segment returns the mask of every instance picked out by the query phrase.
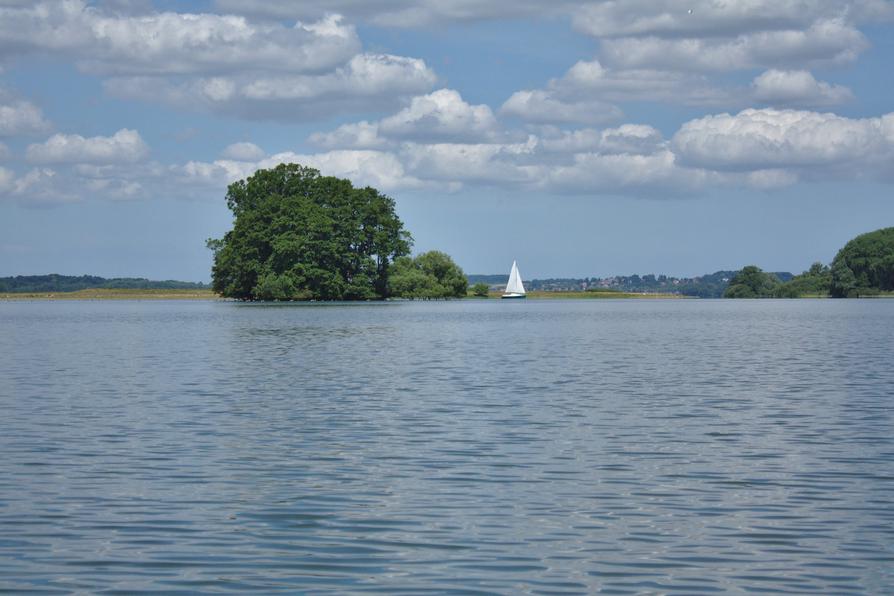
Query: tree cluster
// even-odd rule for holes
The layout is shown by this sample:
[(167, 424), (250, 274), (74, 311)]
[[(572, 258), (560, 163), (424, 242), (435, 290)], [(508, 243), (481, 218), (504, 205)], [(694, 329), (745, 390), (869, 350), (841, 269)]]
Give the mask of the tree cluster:
[(779, 279), (774, 275), (764, 272), (757, 266), (750, 265), (745, 267), (731, 278), (728, 286), (723, 295), (726, 298), (764, 298), (773, 297), (776, 290), (780, 284)]
[(817, 261), (805, 272), (782, 284), (775, 275), (765, 273), (755, 266), (745, 267), (732, 278), (723, 296), (729, 298), (795, 298), (805, 296), (855, 297), (877, 295), (882, 292), (894, 292), (894, 226), (861, 235), (848, 242), (837, 254), (830, 267)]
[(830, 268), (822, 263), (816, 262), (806, 271), (799, 275), (792, 277), (788, 282), (783, 282), (776, 274), (763, 272), (760, 268), (752, 265), (744, 268), (732, 277), (723, 297), (728, 298), (796, 298), (804, 296), (823, 296), (828, 295), (831, 278)]
[(389, 281), (390, 296), (411, 299), (435, 299), (458, 298), (466, 296), (468, 288), (468, 281), (461, 268), (445, 253), (437, 251), (430, 251), (413, 258), (404, 256), (395, 259)]
[(799, 275), (795, 276), (792, 280), (781, 285), (775, 290), (774, 297), (783, 298), (796, 298), (804, 296), (825, 296), (829, 294), (831, 281), (831, 272), (830, 267), (819, 262), (814, 262), (808, 270)]
[(234, 218), (233, 228), (220, 239), (210, 239), (207, 244), (214, 252), (213, 289), (223, 296), (246, 300), (347, 300), (382, 299), (388, 296), (388, 279), (392, 262), (410, 251), (412, 239), (395, 212), (395, 201), (372, 188), (355, 188), (350, 181), (320, 174), (317, 170), (295, 164), (282, 164), (272, 169), (260, 170), (250, 177), (229, 185), (226, 200)]
[(486, 298), (489, 294), (489, 286), (485, 283), (480, 282), (474, 284), (471, 289), (474, 296), (478, 297), (482, 297)]
[(838, 252), (831, 265), (831, 275), (830, 292), (833, 297), (848, 297), (873, 295), (883, 291), (894, 291), (894, 227), (891, 227), (860, 235), (850, 241)]

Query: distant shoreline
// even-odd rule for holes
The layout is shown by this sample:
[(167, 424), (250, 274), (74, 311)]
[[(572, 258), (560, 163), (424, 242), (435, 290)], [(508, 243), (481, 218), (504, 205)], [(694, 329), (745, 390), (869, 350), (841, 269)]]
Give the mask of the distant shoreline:
[[(662, 293), (644, 293), (605, 291), (530, 291), (526, 293), (526, 298), (535, 300), (546, 299), (653, 299), (688, 299), (693, 297), (678, 294)], [(488, 297), (491, 299), (500, 299), (501, 292), (491, 292)]]
[[(226, 300), (209, 289), (87, 289), (71, 292), (54, 292), (0, 293), (0, 301), (35, 301), (82, 300), (86, 301), (99, 300), (202, 300), (219, 301)], [(571, 299), (680, 299), (690, 298), (677, 294), (646, 294), (619, 292), (555, 291), (536, 291), (527, 293), (527, 298), (532, 300)], [(500, 293), (490, 293), (489, 299), (500, 299)], [(484, 299), (469, 296), (465, 300)]]
[(0, 300), (4, 301), (53, 300), (222, 300), (219, 296), (209, 289), (85, 289), (71, 292), (50, 292), (0, 293)]
[[(230, 299), (222, 298), (210, 289), (87, 289), (71, 292), (54, 292), (0, 293), (0, 302), (31, 301), (84, 301), (107, 300), (184, 300), (207, 301), (230, 301)], [(598, 291), (594, 292), (582, 291), (535, 291), (526, 293), (528, 300), (596, 299), (666, 299), (683, 300), (696, 299), (696, 297), (674, 294), (616, 292)], [(470, 296), (458, 300), (500, 300), (501, 292), (491, 292), (487, 298)], [(797, 299), (817, 300), (829, 298), (827, 296), (805, 296)], [(894, 294), (886, 293), (872, 298), (894, 298)], [(790, 297), (779, 300), (792, 300)], [(704, 300), (716, 300), (710, 298)]]

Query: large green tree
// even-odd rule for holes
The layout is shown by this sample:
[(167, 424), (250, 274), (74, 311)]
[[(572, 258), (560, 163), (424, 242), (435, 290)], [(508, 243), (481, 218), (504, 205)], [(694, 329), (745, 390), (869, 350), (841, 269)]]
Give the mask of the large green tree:
[(891, 227), (860, 235), (850, 241), (838, 252), (831, 265), (831, 295), (835, 297), (843, 297), (875, 294), (881, 291), (894, 291), (894, 227)]
[(296, 300), (303, 299), (342, 300), (386, 298), (389, 272), (394, 259), (409, 253), (412, 239), (395, 212), (394, 201), (373, 188), (355, 188), (350, 181), (320, 174), (317, 170), (296, 164), (283, 164), (271, 169), (260, 170), (248, 178), (229, 185), (226, 197), (227, 203), (234, 215), (233, 228), (220, 239), (209, 239), (208, 246), (215, 252), (212, 273), (213, 289), (223, 296), (247, 300)]
[(402, 257), (395, 260), (392, 274), (389, 281), (392, 296), (411, 299), (430, 299), (464, 297), (468, 289), (468, 281), (461, 268), (445, 253), (437, 251), (429, 251), (414, 258)]
[(724, 293), (724, 298), (763, 298), (773, 296), (775, 290), (780, 283), (778, 278), (774, 275), (764, 272), (758, 267), (751, 265), (745, 267), (733, 276), (729, 283), (728, 287)]

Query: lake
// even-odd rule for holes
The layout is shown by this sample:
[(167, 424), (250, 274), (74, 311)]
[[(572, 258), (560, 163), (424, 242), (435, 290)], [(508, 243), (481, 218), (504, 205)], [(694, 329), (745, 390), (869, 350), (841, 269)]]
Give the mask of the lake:
[(892, 593), (894, 581), (894, 300), (709, 301), (705, 300), (462, 301), (418, 303), (266, 305), (195, 301), (6, 302), (0, 310), (0, 592), (254, 592), (576, 594), (599, 591), (609, 594), (743, 592)]

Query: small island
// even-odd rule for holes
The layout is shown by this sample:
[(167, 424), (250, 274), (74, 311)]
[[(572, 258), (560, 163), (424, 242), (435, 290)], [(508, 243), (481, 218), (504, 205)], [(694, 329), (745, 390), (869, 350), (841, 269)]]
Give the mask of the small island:
[(214, 253), (212, 287), (220, 296), (247, 301), (346, 300), (382, 300), (388, 298), (426, 299), (462, 297), (467, 293), (467, 278), (448, 255), (434, 250), (410, 259), (412, 237), (396, 214), (394, 200), (371, 187), (355, 188), (349, 180), (323, 175), (317, 170), (296, 164), (282, 164), (274, 168), (259, 170), (248, 178), (231, 184), (226, 195), (227, 204), (234, 215), (233, 228), (220, 239), (209, 239), (206, 244)]

